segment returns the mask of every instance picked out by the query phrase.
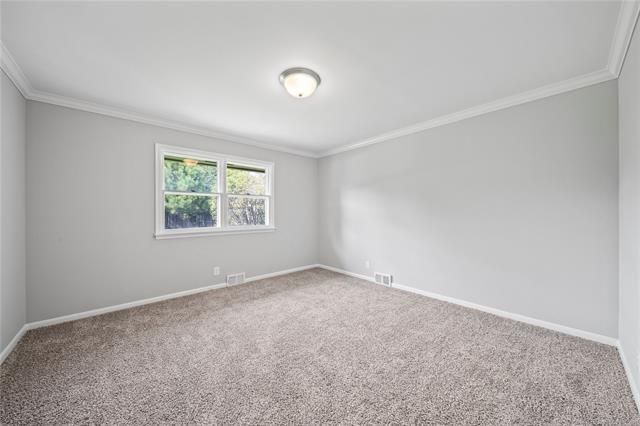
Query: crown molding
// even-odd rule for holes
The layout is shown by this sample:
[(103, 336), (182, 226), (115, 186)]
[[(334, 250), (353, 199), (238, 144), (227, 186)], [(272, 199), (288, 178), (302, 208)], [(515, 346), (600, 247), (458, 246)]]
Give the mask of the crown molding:
[(640, 11), (640, 0), (625, 0), (621, 4), (613, 40), (610, 48), (610, 52), (608, 64), (608, 69), (616, 78), (620, 75), (626, 54), (628, 50), (634, 30)]
[(110, 106), (45, 92), (34, 89), (25, 75), (4, 44), (0, 41), (1, 54), (0, 59), (0, 67), (19, 90), (25, 99), (61, 106), (141, 123), (208, 137), (274, 151), (282, 152), (306, 157), (317, 158), (317, 154), (310, 151), (294, 149), (261, 142), (208, 128), (192, 126), (158, 117), (131, 111), (123, 108)]
[(615, 31), (609, 54), (607, 68), (504, 98), (387, 132), (362, 140), (318, 153), (310, 151), (294, 149), (261, 142), (208, 128), (196, 127), (154, 116), (126, 110), (122, 108), (104, 105), (35, 90), (12, 56), (0, 40), (1, 49), (0, 66), (26, 99), (57, 105), (152, 125), (275, 151), (283, 152), (306, 157), (319, 158), (344, 152), (383, 142), (492, 112), (618, 78), (620, 74), (640, 10), (640, 0), (622, 0)]
[(13, 57), (0, 40), (0, 67), (24, 97), (28, 99), (30, 94), (34, 91), (27, 78)]
[(316, 154), (309, 151), (294, 149), (261, 142), (227, 133), (223, 133), (212, 129), (190, 126), (177, 122), (131, 111), (118, 107), (113, 107), (58, 95), (39, 91), (32, 91), (27, 99), (89, 112), (113, 117), (156, 126), (179, 131), (213, 138), (217, 139), (251, 146), (268, 150), (282, 152), (307, 157), (316, 158)]
[(477, 116), (500, 110), (548, 97), (570, 91), (611, 80), (616, 78), (607, 68), (599, 71), (579, 76), (563, 81), (483, 104), (412, 125), (381, 134), (361, 141), (332, 149), (321, 153), (318, 157), (324, 157), (387, 141), (420, 132)]
[(419, 132), (510, 107), (585, 87), (618, 78), (620, 74), (640, 12), (640, 0), (622, 0), (613, 39), (610, 49), (607, 68), (602, 70), (572, 78), (567, 80), (470, 108), (381, 134), (364, 140), (334, 148), (320, 153), (319, 158), (344, 152)]

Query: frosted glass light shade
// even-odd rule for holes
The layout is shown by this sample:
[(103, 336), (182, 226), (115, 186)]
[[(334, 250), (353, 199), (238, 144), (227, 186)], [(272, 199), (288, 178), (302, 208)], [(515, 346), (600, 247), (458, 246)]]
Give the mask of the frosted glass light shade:
[(320, 78), (318, 74), (311, 70), (304, 68), (292, 68), (284, 71), (280, 76), (280, 81), (281, 83), (290, 95), (296, 98), (305, 98), (313, 94), (320, 83)]

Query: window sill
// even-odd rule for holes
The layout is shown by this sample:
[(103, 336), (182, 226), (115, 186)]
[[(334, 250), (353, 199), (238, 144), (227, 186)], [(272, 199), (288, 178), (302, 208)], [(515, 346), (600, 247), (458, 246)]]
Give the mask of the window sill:
[(229, 235), (237, 235), (259, 233), (275, 232), (276, 228), (274, 225), (269, 227), (234, 229), (227, 229), (223, 230), (219, 229), (213, 230), (182, 230), (170, 232), (171, 231), (164, 231), (155, 233), (154, 235), (156, 239), (170, 239), (179, 238), (202, 237)]

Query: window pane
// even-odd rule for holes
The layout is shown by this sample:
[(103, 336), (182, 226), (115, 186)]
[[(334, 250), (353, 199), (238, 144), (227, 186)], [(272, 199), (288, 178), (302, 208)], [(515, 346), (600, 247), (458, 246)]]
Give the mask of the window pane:
[(228, 199), (229, 205), (228, 216), (229, 225), (233, 226), (252, 225), (266, 225), (266, 198), (248, 197), (241, 197), (229, 196)]
[(266, 172), (264, 168), (252, 167), (231, 164), (227, 164), (227, 192), (234, 194), (259, 195), (266, 195)]
[(217, 192), (217, 165), (215, 162), (173, 157), (164, 157), (164, 168), (165, 190), (169, 191), (192, 192), (201, 192), (208, 193)]
[(212, 227), (217, 226), (217, 218), (218, 196), (180, 195), (165, 195), (165, 229)]

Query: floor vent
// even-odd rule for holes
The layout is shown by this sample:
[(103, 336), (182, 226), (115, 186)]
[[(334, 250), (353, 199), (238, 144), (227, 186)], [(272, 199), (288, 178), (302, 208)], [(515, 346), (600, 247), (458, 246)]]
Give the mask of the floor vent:
[(245, 274), (246, 273), (242, 272), (240, 273), (227, 275), (226, 278), (226, 284), (229, 286), (244, 283), (245, 279)]
[(391, 286), (392, 282), (392, 277), (390, 274), (386, 274), (377, 272), (374, 272), (374, 279), (377, 284), (379, 284), (387, 286)]

